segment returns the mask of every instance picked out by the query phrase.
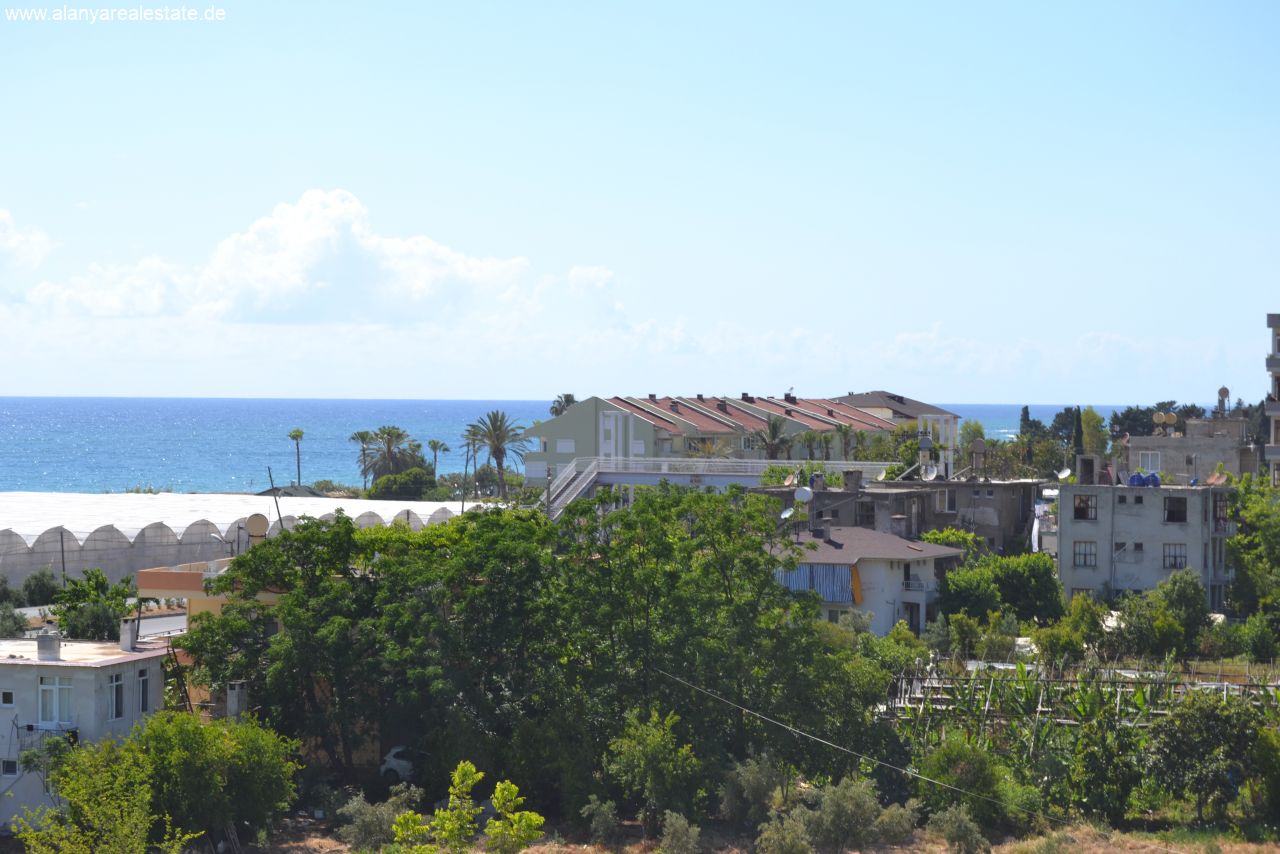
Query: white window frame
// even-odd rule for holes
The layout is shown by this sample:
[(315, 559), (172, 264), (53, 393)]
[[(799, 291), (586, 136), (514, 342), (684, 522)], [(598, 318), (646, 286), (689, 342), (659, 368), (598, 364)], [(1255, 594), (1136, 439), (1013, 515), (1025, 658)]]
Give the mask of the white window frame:
[(140, 668), (137, 676), (139, 702), (138, 704), (140, 714), (147, 714), (150, 710), (150, 697), (149, 693), (150, 675), (148, 668)]
[(1139, 451), (1138, 456), (1138, 468), (1144, 472), (1149, 473), (1155, 473), (1160, 471), (1161, 451)]
[(1187, 545), (1184, 543), (1167, 543), (1163, 545), (1163, 556), (1162, 565), (1164, 569), (1173, 570), (1182, 569), (1188, 567), (1188, 560)]
[(108, 695), (109, 703), (108, 720), (119, 720), (123, 718), (125, 702), (124, 695), (124, 673), (119, 672), (108, 675)]
[(0, 691), (0, 707), (11, 707), (15, 705), (15, 692), (11, 690)]
[(576, 453), (576, 441), (572, 438), (559, 438), (555, 440), (555, 453), (560, 454), (571, 454)]
[(61, 725), (71, 723), (72, 703), (71, 695), (72, 687), (72, 679), (68, 676), (39, 676), (38, 681), (39, 690), (38, 715), (39, 723), (42, 729), (55, 728)]

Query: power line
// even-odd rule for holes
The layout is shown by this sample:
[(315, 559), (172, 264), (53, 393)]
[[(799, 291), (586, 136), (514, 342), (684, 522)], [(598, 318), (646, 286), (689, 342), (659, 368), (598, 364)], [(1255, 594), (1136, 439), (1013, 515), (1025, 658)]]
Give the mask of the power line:
[[(760, 713), (659, 668), (653, 667), (657, 673), (724, 704), (799, 736), (874, 764), (971, 797), (981, 799), (1005, 808), (1011, 807), (1032, 817), (1039, 817), (1064, 827), (1071, 823), (1066, 819), (1053, 816), (959, 787), (924, 775), (908, 768), (903, 768), (832, 742)], [(1184, 854), (1174, 849), (1150, 843), (1140, 843), (1152, 849), (1170, 854)]]

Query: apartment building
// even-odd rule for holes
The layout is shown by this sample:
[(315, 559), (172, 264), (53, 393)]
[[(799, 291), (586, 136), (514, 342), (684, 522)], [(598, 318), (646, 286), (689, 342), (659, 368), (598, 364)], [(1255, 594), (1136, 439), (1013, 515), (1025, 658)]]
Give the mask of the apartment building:
[(1225, 540), (1234, 533), (1234, 523), (1228, 518), (1229, 486), (1062, 484), (1059, 493), (1059, 574), (1067, 596), (1084, 593), (1100, 597), (1125, 591), (1145, 591), (1155, 587), (1175, 570), (1191, 567), (1199, 573), (1213, 611), (1221, 611), (1232, 574), (1226, 562)]
[(37, 748), (49, 736), (60, 736), (77, 743), (126, 736), (140, 719), (163, 707), (163, 661), (167, 648), (159, 643), (137, 643), (136, 621), (125, 620), (120, 643), (64, 640), (51, 628), (34, 638), (0, 639), (0, 712), (12, 720), (0, 739), (0, 824), (8, 825), (27, 808), (56, 805), (56, 798), (47, 791), (43, 777), (37, 772), (24, 772), (19, 759), (24, 751)]
[(526, 483), (543, 487), (576, 458), (636, 458), (701, 456), (764, 459), (769, 455), (756, 434), (767, 431), (771, 417), (781, 420), (784, 436), (792, 441), (785, 459), (808, 459), (811, 449), (800, 439), (806, 435), (830, 438), (813, 443), (814, 458), (842, 459), (846, 450), (842, 443), (856, 431), (870, 435), (894, 431), (894, 422), (835, 400), (799, 398), (789, 393), (778, 398), (744, 394), (737, 398), (704, 396), (592, 397), (576, 403), (557, 417), (531, 427), (524, 435), (533, 442), (524, 459)]
[(841, 403), (868, 412), (891, 421), (896, 425), (914, 424), (919, 432), (931, 434), (939, 454), (939, 468), (943, 477), (950, 477), (957, 472), (954, 453), (959, 441), (959, 416), (936, 406), (883, 390), (858, 393), (852, 392), (835, 400)]

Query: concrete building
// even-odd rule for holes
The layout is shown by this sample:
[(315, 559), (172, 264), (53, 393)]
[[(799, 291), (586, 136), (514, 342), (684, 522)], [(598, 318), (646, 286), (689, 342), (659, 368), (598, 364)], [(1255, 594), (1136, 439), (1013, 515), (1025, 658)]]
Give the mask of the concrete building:
[(1212, 474), (1221, 466), (1222, 471), (1237, 477), (1247, 473), (1256, 474), (1260, 471), (1260, 457), (1249, 435), (1249, 423), (1245, 418), (1231, 416), (1229, 390), (1225, 387), (1218, 390), (1218, 403), (1209, 418), (1186, 418), (1184, 432), (1161, 429), (1154, 435), (1128, 437), (1116, 443), (1115, 463), (1122, 472), (1160, 473), (1165, 479), (1182, 483), (1201, 480)]
[(130, 642), (136, 635), (136, 623), (130, 619), (122, 631), (122, 643), (64, 640), (48, 629), (37, 638), (0, 640), (0, 710), (12, 723), (5, 729), (0, 754), (0, 824), (7, 825), (25, 809), (56, 805), (57, 799), (46, 791), (42, 775), (21, 770), (20, 757), (25, 750), (38, 748), (45, 738), (55, 734), (80, 743), (127, 735), (138, 721), (163, 706), (164, 675), (161, 667), (168, 648), (156, 642)]
[(1280, 314), (1268, 314), (1267, 321), (1270, 334), (1270, 352), (1266, 359), (1266, 365), (1269, 375), (1269, 390), (1264, 405), (1264, 416), (1267, 421), (1268, 433), (1263, 451), (1263, 457), (1270, 470), (1273, 485), (1280, 486)]
[(959, 416), (935, 406), (897, 394), (884, 391), (872, 391), (860, 393), (852, 392), (835, 400), (892, 421), (895, 425), (914, 424), (919, 432), (931, 434), (939, 455), (939, 467), (943, 477), (950, 477), (957, 472), (955, 452), (959, 442)]
[(1191, 567), (1199, 573), (1213, 611), (1221, 611), (1232, 575), (1226, 561), (1225, 540), (1236, 531), (1227, 513), (1231, 487), (1170, 485), (1150, 486), (1063, 484), (1059, 491), (1058, 534), (1059, 575), (1068, 598), (1080, 592), (1100, 597), (1125, 591), (1145, 591), (1155, 587), (1175, 570)]
[(883, 636), (901, 619), (917, 634), (935, 616), (938, 581), (959, 559), (962, 553), (957, 549), (918, 542), (860, 527), (834, 526), (818, 529), (800, 536), (799, 541), (805, 550), (796, 570), (778, 570), (777, 579), (791, 590), (816, 592), (822, 598), (822, 616), (835, 623), (843, 615), (855, 610), (871, 615), (871, 632)]
[(844, 459), (844, 435), (888, 433), (896, 427), (892, 421), (831, 399), (801, 399), (788, 393), (779, 398), (743, 394), (738, 398), (699, 396), (687, 397), (592, 397), (574, 404), (561, 415), (531, 427), (525, 434), (533, 443), (523, 459), (527, 484), (542, 487), (580, 458), (633, 459), (700, 457), (763, 459), (768, 455), (755, 434), (767, 430), (770, 418), (781, 419), (784, 436), (793, 440), (789, 459), (808, 459), (808, 449), (796, 438), (806, 433), (829, 436), (828, 444), (814, 448), (816, 458)]

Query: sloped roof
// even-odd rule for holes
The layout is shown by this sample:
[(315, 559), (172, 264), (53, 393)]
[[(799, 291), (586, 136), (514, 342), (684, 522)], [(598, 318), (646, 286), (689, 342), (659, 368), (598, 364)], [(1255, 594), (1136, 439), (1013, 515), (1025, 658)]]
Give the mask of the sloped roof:
[(853, 393), (835, 398), (839, 401), (857, 407), (888, 408), (903, 417), (912, 418), (922, 415), (942, 415), (956, 417), (960, 416), (936, 406), (883, 390), (878, 390), (860, 393)]
[(851, 565), (863, 559), (906, 560), (958, 557), (963, 554), (962, 550), (920, 541), (909, 540), (890, 534), (855, 526), (825, 527), (823, 540), (813, 537), (807, 532), (801, 534), (800, 543), (804, 550), (798, 559), (803, 563), (836, 564)]

